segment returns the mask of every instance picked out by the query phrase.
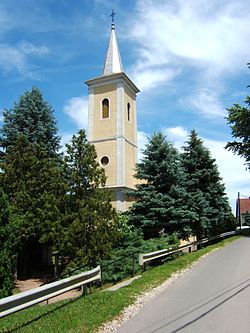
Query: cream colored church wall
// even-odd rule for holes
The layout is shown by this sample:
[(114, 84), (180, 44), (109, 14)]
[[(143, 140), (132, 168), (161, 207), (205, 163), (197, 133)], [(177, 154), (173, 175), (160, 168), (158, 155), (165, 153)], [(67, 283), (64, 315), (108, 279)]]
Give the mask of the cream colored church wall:
[(109, 163), (108, 165), (104, 167), (106, 178), (107, 176), (106, 185), (108, 186), (112, 186), (116, 185), (117, 181), (117, 166), (116, 151), (116, 147), (115, 140), (112, 140), (107, 142), (99, 142), (95, 143), (95, 146), (98, 158), (98, 161), (101, 165), (100, 161), (103, 156), (107, 156), (109, 159)]
[[(125, 137), (129, 140), (134, 143), (136, 142), (136, 133), (135, 129), (136, 123), (136, 113), (135, 115), (136, 110), (134, 108), (134, 101), (133, 96), (129, 89), (125, 88), (124, 109), (124, 115), (125, 133)], [(130, 116), (131, 120), (129, 121), (128, 122), (127, 106), (128, 102), (130, 105)]]
[(135, 157), (136, 159), (135, 152), (135, 147), (130, 144), (127, 141), (125, 144), (125, 154), (126, 164), (125, 162), (126, 168), (126, 186), (134, 188), (134, 187), (137, 182), (138, 181), (134, 178), (135, 170)]
[[(103, 86), (94, 88), (94, 107), (93, 122), (94, 122), (92, 138), (93, 140), (105, 138), (115, 136), (116, 132), (116, 95), (117, 97), (116, 88), (116, 84), (108, 84)], [(102, 119), (102, 100), (108, 97), (110, 104), (110, 117), (106, 119)]]

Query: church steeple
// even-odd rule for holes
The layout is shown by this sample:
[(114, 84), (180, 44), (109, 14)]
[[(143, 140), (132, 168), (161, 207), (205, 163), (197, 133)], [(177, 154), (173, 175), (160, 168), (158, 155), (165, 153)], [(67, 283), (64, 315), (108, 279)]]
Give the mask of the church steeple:
[(116, 37), (114, 20), (114, 16), (115, 14), (113, 10), (112, 11), (111, 18), (112, 16), (111, 32), (106, 56), (105, 61), (103, 72), (103, 75), (108, 75), (116, 73), (120, 73), (123, 72), (123, 67), (119, 50)]
[(105, 169), (106, 181), (106, 187), (112, 190), (113, 196), (113, 205), (119, 211), (126, 211), (133, 201), (128, 197), (126, 193), (127, 189), (134, 189), (137, 182), (134, 176), (134, 171), (137, 160), (137, 141), (136, 108), (136, 96), (139, 90), (124, 72), (118, 47), (115, 33), (114, 14), (113, 10), (111, 15), (112, 19), (111, 33), (103, 72), (101, 76), (85, 81), (89, 88), (89, 106), (88, 137), (90, 142), (95, 145), (98, 160), (101, 166)]

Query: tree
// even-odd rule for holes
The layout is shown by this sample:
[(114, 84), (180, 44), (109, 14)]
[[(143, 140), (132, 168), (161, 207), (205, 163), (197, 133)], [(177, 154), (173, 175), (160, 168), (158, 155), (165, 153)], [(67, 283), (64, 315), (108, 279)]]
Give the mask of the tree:
[[(228, 142), (225, 148), (229, 150), (233, 151), (234, 154), (237, 154), (245, 158), (248, 169), (250, 169), (250, 96), (247, 96), (245, 101), (246, 107), (240, 106), (239, 104), (235, 104), (230, 108), (228, 110), (227, 122), (230, 126), (232, 135), (236, 140), (232, 141), (233, 142)], [(249, 69), (250, 68), (250, 64), (248, 64)]]
[(53, 115), (53, 109), (48, 103), (43, 100), (42, 94), (37, 87), (33, 87), (31, 91), (27, 91), (20, 97), (18, 102), (14, 104), (13, 108), (3, 111), (3, 126), (0, 132), (0, 144), (2, 149), (5, 150), (14, 145), (17, 139), (20, 134), (25, 135), (29, 143), (34, 143), (38, 144), (42, 143), (46, 146), (46, 150), (50, 155), (54, 155), (58, 151), (60, 138), (57, 134), (57, 129), (56, 122)]
[(86, 263), (103, 258), (109, 253), (116, 238), (116, 215), (111, 203), (111, 197), (109, 192), (103, 188), (106, 178), (103, 170), (97, 162), (97, 155), (94, 146), (88, 142), (84, 131), (80, 130), (77, 136), (73, 136), (71, 144), (67, 144), (67, 154), (65, 157), (65, 173), (68, 185), (68, 200), (66, 216), (66, 220), (64, 232), (65, 237), (60, 249), (61, 253), (68, 258), (69, 262), (77, 262)]
[(146, 238), (158, 235), (162, 231), (171, 234), (177, 231), (181, 237), (186, 237), (190, 235), (189, 220), (190, 218), (188, 210), (186, 208), (186, 192), (183, 183), (183, 172), (180, 163), (179, 153), (165, 137), (162, 133), (155, 133), (149, 140), (144, 151), (144, 156), (141, 162), (137, 164), (135, 177), (141, 180), (142, 184), (136, 185), (136, 190), (129, 192), (130, 195), (136, 199), (130, 211), (130, 220), (132, 224), (143, 229)]
[(30, 144), (25, 136), (20, 136), (17, 140), (6, 152), (5, 157), (1, 165), (1, 181), (10, 200), (10, 204), (11, 216), (9, 226), (12, 236), (12, 249), (13, 253), (17, 253), (24, 258), (24, 266), (26, 266), (27, 252), (29, 252), (28, 246), (30, 242), (45, 243), (50, 246), (58, 242), (61, 236), (61, 223), (64, 204), (64, 199), (66, 191), (66, 185), (64, 180), (62, 167), (58, 158), (50, 156), (46, 150), (45, 146), (41, 144)]
[(225, 195), (225, 188), (221, 181), (217, 166), (208, 149), (204, 147), (202, 140), (198, 138), (197, 133), (193, 130), (190, 135), (189, 139), (183, 148), (182, 159), (182, 165), (185, 171), (185, 186), (188, 193), (187, 204), (190, 211), (194, 214), (191, 223), (191, 228), (198, 239), (222, 231), (222, 227), (227, 221), (230, 211), (228, 201)]
[(2, 188), (0, 188), (0, 298), (6, 297), (10, 295), (13, 287), (12, 276), (12, 272), (13, 264), (11, 248), (11, 237), (9, 225), (9, 206), (8, 199)]

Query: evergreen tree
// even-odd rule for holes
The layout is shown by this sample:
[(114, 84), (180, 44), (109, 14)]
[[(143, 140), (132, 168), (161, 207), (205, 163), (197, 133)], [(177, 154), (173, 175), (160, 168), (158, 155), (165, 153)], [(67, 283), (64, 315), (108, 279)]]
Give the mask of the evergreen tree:
[(194, 215), (191, 225), (193, 231), (199, 239), (212, 234), (216, 234), (223, 230), (223, 227), (229, 217), (230, 210), (228, 201), (225, 195), (225, 188), (221, 181), (217, 166), (208, 149), (204, 147), (202, 140), (200, 139), (195, 131), (191, 131), (190, 137), (185, 147), (183, 147), (184, 151), (182, 155), (182, 162), (185, 172), (185, 185), (188, 196), (187, 204), (189, 209)]
[(191, 217), (186, 207), (186, 193), (183, 184), (183, 172), (180, 165), (179, 153), (170, 142), (168, 142), (162, 133), (155, 133), (149, 140), (144, 151), (144, 156), (141, 162), (137, 164), (135, 177), (141, 180), (141, 184), (137, 185), (135, 190), (128, 193), (136, 199), (130, 211), (130, 220), (134, 225), (143, 229), (145, 237), (149, 237), (156, 236), (159, 232), (163, 231), (169, 234), (176, 232), (182, 237), (186, 237), (190, 234), (189, 221)]
[(87, 263), (105, 257), (109, 253), (116, 238), (116, 215), (111, 203), (111, 197), (109, 192), (103, 188), (106, 178), (103, 170), (99, 165), (97, 161), (97, 155), (94, 146), (87, 141), (85, 132), (82, 129), (77, 136), (73, 136), (71, 144), (67, 144), (67, 154), (65, 157), (65, 173), (68, 185), (68, 201), (66, 219), (67, 226), (64, 230), (64, 241), (61, 247), (61, 253), (72, 262)]
[(4, 160), (1, 165), (2, 172), (1, 179), (5, 189), (10, 199), (12, 217), (11, 228), (14, 239), (12, 246), (17, 251), (24, 248), (28, 241), (36, 239), (40, 242), (44, 242), (53, 244), (57, 238), (60, 238), (61, 213), (63, 208), (63, 201), (66, 191), (66, 186), (64, 180), (62, 166), (58, 158), (49, 156), (44, 145), (40, 144), (30, 144), (25, 136), (20, 136), (17, 140), (7, 151)]
[(38, 88), (34, 87), (29, 91), (27, 91), (20, 97), (18, 102), (14, 104), (13, 108), (3, 111), (3, 126), (0, 132), (0, 144), (2, 151), (7, 149), (9, 147), (13, 146), (20, 134), (25, 135), (27, 139), (30, 143), (43, 144), (46, 146), (46, 150), (50, 155), (54, 155), (58, 151), (60, 138), (57, 134), (57, 129), (56, 122), (53, 115), (53, 109), (48, 103), (43, 100), (42, 94)]
[(7, 197), (2, 188), (0, 188), (0, 298), (6, 297), (10, 295), (13, 287), (12, 276), (12, 272), (13, 264), (11, 246), (11, 234), (9, 226), (9, 205)]

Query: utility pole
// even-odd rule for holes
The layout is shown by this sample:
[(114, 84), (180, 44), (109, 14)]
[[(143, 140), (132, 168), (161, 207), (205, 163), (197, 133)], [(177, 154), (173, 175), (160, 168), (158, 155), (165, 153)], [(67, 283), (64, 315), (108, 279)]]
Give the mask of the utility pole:
[(241, 229), (241, 216), (240, 201), (240, 192), (238, 192), (238, 215), (239, 221), (240, 231)]

